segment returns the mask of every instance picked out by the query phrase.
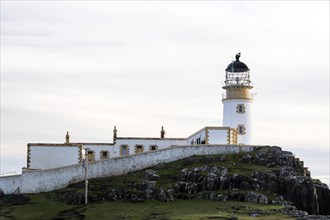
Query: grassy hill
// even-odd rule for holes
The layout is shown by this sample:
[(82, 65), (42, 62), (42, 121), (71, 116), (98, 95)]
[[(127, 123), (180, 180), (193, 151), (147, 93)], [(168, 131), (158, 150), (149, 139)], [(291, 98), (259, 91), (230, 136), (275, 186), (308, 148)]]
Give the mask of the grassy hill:
[[(280, 166), (266, 166), (244, 161), (245, 154), (236, 154), (192, 157), (166, 164), (161, 164), (153, 168), (136, 172), (121, 176), (93, 179), (89, 181), (89, 205), (83, 205), (84, 182), (75, 183), (63, 189), (45, 193), (19, 196), (15, 199), (2, 198), (1, 202), (0, 219), (122, 219), (241, 219), (287, 219), (296, 219), (283, 212), (283, 205), (277, 203), (277, 195), (266, 189), (259, 189), (257, 192), (267, 197), (266, 204), (245, 202), (247, 192), (254, 191), (248, 188), (239, 187), (231, 180), (240, 177), (246, 182), (256, 181), (251, 177), (257, 172), (265, 174), (279, 171)], [(214, 190), (210, 190), (210, 179), (215, 169), (229, 180), (221, 187), (216, 186)], [(197, 184), (204, 177), (204, 183), (199, 185), (188, 181), (188, 179), (195, 179)], [(24, 200), (23, 205), (18, 205), (20, 200)], [(186, 188), (180, 189), (183, 183)], [(189, 190), (192, 185), (193, 192)], [(151, 173), (154, 177), (147, 176)]]

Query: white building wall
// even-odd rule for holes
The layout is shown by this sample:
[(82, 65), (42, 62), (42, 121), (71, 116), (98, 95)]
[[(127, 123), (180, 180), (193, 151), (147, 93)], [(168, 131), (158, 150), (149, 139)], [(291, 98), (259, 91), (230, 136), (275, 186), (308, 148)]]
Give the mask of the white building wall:
[(80, 148), (77, 146), (64, 145), (60, 146), (44, 145), (40, 146), (36, 145), (29, 145), (29, 161), (30, 159), (29, 168), (32, 169), (50, 169), (79, 163), (80, 152)]
[[(247, 100), (233, 99), (231, 100), (223, 100), (223, 126), (234, 128), (237, 128), (240, 124), (244, 125), (245, 129), (245, 134), (243, 135), (238, 134), (238, 138), (237, 140), (238, 144), (248, 144), (246, 145), (252, 144), (252, 137), (253, 139), (252, 132), (252, 126), (251, 122), (252, 110), (252, 105), (253, 101), (251, 100)], [(245, 108), (245, 113), (237, 113), (237, 105), (239, 104), (244, 104)]]
[[(181, 146), (145, 153), (96, 161), (89, 164), (88, 174), (89, 178), (95, 178), (115, 176), (120, 175), (154, 166), (162, 163), (166, 163), (189, 157), (195, 155), (210, 155), (223, 154), (253, 151), (256, 147), (252, 146), (222, 145), (193, 145), (191, 146)], [(69, 184), (84, 180), (84, 169), (81, 164), (77, 164), (70, 166), (47, 170), (37, 170), (25, 171), (22, 175), (12, 176), (0, 177), (0, 188), (7, 194), (13, 193), (20, 186), (20, 193), (35, 193), (51, 191), (65, 187)]]
[(208, 134), (208, 144), (227, 144), (228, 142), (228, 129), (209, 129), (207, 130)]
[(93, 151), (95, 156), (95, 160), (99, 160), (103, 158), (99, 157), (101, 156), (101, 151), (108, 151), (109, 153), (109, 158), (116, 157), (120, 156), (119, 155), (119, 148), (116, 146), (112, 144), (107, 144), (109, 145), (104, 144), (100, 145), (101, 144), (83, 144), (83, 148), (85, 149), (88, 148), (92, 151)]
[(129, 154), (134, 154), (136, 144), (137, 145), (143, 145), (144, 147), (144, 152), (145, 152), (149, 151), (149, 147), (152, 145), (156, 145), (159, 149), (164, 149), (173, 146), (187, 145), (187, 140), (185, 139), (154, 139), (150, 138), (142, 139), (137, 138), (137, 139), (132, 138), (126, 139), (125, 138), (121, 139), (120, 138), (116, 140), (115, 146), (118, 150), (118, 156), (120, 156), (119, 152), (120, 150), (120, 146), (125, 145), (129, 146)]
[(201, 142), (206, 141), (206, 128), (204, 128), (194, 134), (188, 137), (187, 142), (187, 144), (191, 145), (196, 144), (198, 144), (197, 141), (198, 138)]

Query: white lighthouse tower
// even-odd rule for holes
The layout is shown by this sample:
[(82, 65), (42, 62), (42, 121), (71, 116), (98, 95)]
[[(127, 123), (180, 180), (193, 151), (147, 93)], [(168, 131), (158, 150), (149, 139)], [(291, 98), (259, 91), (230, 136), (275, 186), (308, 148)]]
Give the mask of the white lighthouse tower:
[(223, 95), (222, 99), (223, 105), (223, 126), (227, 127), (236, 128), (238, 133), (237, 144), (252, 144), (251, 114), (253, 98), (249, 90), (253, 88), (250, 78), (250, 71), (246, 64), (245, 64), (239, 60), (240, 56), (239, 52), (236, 56), (236, 60), (229, 64), (225, 71), (226, 71), (226, 76), (223, 87), (221, 87), (227, 91)]

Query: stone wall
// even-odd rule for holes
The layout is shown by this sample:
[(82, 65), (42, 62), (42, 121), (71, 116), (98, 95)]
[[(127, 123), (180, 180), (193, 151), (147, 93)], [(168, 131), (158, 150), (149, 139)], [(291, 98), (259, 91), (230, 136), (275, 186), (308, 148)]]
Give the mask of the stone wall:
[[(180, 146), (133, 155), (102, 160), (93, 162), (89, 164), (88, 174), (89, 178), (95, 178), (120, 175), (154, 166), (161, 163), (166, 163), (189, 157), (195, 155), (207, 155), (220, 154), (237, 153), (242, 151), (247, 152), (254, 150), (257, 146), (217, 145), (194, 145), (192, 146)], [(46, 170), (29, 170), (25, 171), (20, 175), (0, 177), (0, 188), (7, 194), (13, 193), (19, 187), (21, 193), (35, 193), (51, 191), (65, 187), (71, 183), (77, 182), (84, 179), (84, 169), (81, 164), (77, 164), (59, 168)]]
[(4, 176), (0, 177), (0, 189), (2, 189), (3, 190), (5, 194), (13, 193), (14, 192), (21, 186), (22, 186), (22, 175), (13, 175), (9, 176)]

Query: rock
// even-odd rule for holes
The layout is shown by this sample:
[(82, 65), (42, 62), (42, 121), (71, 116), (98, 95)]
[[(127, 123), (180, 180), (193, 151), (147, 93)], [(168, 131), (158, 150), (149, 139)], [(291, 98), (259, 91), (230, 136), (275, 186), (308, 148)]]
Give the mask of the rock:
[(183, 168), (185, 169), (180, 170), (179, 177), (178, 179), (182, 181), (186, 181), (187, 179), (188, 174), (189, 170), (187, 168)]
[(189, 170), (185, 168), (180, 171), (179, 178), (179, 182), (190, 182), (199, 183), (203, 182), (205, 178), (200, 174), (198, 173), (200, 172), (204, 172), (208, 170), (209, 168), (206, 166), (202, 166), (204, 167), (197, 167), (193, 168), (190, 172)]
[(270, 211), (258, 209), (256, 210), (255, 210), (249, 213), (250, 216), (252, 217), (256, 217), (262, 215), (271, 215), (272, 213)]
[(206, 164), (210, 163), (215, 162), (215, 157), (213, 156), (204, 156), (206, 157), (202, 157), (200, 160), (201, 163)]
[(254, 192), (249, 192), (245, 195), (244, 199), (246, 202), (250, 202), (264, 204), (268, 204), (268, 200), (266, 196), (262, 194)]
[(160, 189), (157, 195), (157, 199), (162, 202), (168, 201), (167, 200), (166, 194), (163, 189)]
[(146, 199), (150, 199), (154, 197), (153, 196), (154, 191), (152, 190), (146, 190), (145, 193), (145, 197)]
[(275, 167), (276, 165), (276, 163), (274, 162), (270, 162), (265, 165), (268, 167)]
[(319, 214), (319, 208), (318, 197), (316, 189), (311, 179), (312, 178), (301, 176), (288, 176), (283, 182), (283, 191), (282, 195), (284, 196), (284, 199), (294, 203), (293, 204), (297, 207), (297, 209), (306, 211), (310, 214)]
[(207, 166), (204, 166), (200, 167), (196, 167), (192, 169), (192, 172), (198, 173), (199, 172), (204, 172), (208, 171), (209, 167)]
[(195, 183), (191, 182), (187, 182), (185, 186), (185, 189), (186, 193), (190, 194), (194, 194), (198, 192), (198, 185)]
[(204, 176), (198, 173), (194, 172), (189, 172), (186, 179), (189, 182), (199, 183), (201, 182), (205, 179)]
[(269, 151), (270, 153), (281, 152), (282, 151), (281, 147), (277, 146), (271, 146), (270, 148), (269, 146)]
[(178, 192), (185, 193), (185, 188), (186, 182), (180, 181), (178, 181), (177, 183), (176, 181), (175, 188)]
[(193, 164), (199, 163), (199, 159), (195, 157), (192, 157), (185, 159), (183, 163), (185, 166)]
[(283, 210), (282, 211), (282, 212), (290, 215), (297, 218), (300, 218), (308, 215), (308, 213), (304, 211), (298, 210), (297, 209), (295, 206), (287, 205), (285, 205)]
[(259, 180), (263, 180), (270, 181), (277, 180), (277, 176), (275, 174), (271, 173), (265, 173), (257, 171), (255, 173), (254, 171), (251, 175), (252, 178), (255, 178)]
[(264, 173), (256, 171), (257, 172), (252, 173), (251, 176), (254, 180), (253, 186), (252, 188), (259, 190), (263, 190), (275, 193), (279, 193), (280, 189), (280, 186), (278, 178), (275, 174), (271, 173)]
[(91, 202), (95, 202), (99, 201), (99, 196), (96, 194), (91, 194), (91, 192), (88, 196), (88, 201)]
[(216, 159), (219, 160), (217, 161), (224, 162), (228, 160), (228, 159), (226, 155), (222, 155)]
[(318, 200), (319, 206), (319, 214), (324, 215), (329, 215), (330, 213), (330, 191), (327, 185), (325, 184), (320, 183), (318, 184), (314, 183), (314, 187), (316, 188)]
[(147, 180), (156, 181), (160, 179), (160, 177), (156, 172), (156, 171), (149, 169), (145, 171), (145, 179)]
[(211, 166), (210, 172), (215, 173), (221, 176), (226, 176), (228, 172), (228, 169), (224, 167), (217, 166), (213, 166), (212, 168)]
[(281, 168), (280, 166), (279, 175), (280, 176), (284, 177), (289, 176), (293, 176), (297, 175), (297, 173), (293, 167), (291, 166), (282, 166)]
[(107, 200), (110, 201), (114, 201), (118, 200), (118, 194), (113, 188), (108, 195), (106, 197)]
[(83, 194), (79, 192), (69, 192), (65, 193), (65, 194), (61, 196), (61, 200), (65, 203), (69, 205), (79, 205), (84, 203), (84, 194)]
[(298, 217), (297, 220), (329, 220), (330, 218), (329, 214), (328, 216), (320, 215), (305, 215), (307, 216)]
[(137, 183), (133, 183), (133, 188), (137, 190), (151, 190), (155, 189), (156, 181), (142, 180), (142, 181)]
[(167, 201), (174, 201), (174, 196), (173, 195), (175, 191), (173, 188), (169, 188), (166, 193), (167, 195)]
[(146, 184), (146, 190), (154, 190), (156, 186), (156, 181), (148, 181)]
[(241, 193), (235, 192), (230, 192), (227, 194), (228, 200), (231, 200), (244, 201), (244, 197)]
[(243, 156), (239, 161), (243, 163), (250, 163), (252, 159), (252, 156), (248, 154), (247, 154), (243, 155)]
[(252, 187), (252, 179), (249, 178), (245, 176), (234, 174), (230, 179), (231, 188), (236, 188), (244, 190), (253, 188)]
[(142, 202), (142, 201), (137, 195), (133, 194), (131, 194), (130, 199), (131, 202), (133, 203)]
[(260, 158), (257, 163), (258, 164), (264, 166), (268, 165), (267, 164), (267, 159), (261, 158)]
[(228, 197), (228, 196), (222, 194), (218, 194), (215, 198), (216, 201), (223, 201), (221, 202), (227, 201)]
[(219, 182), (218, 175), (214, 173), (210, 172), (211, 173), (208, 173), (206, 180), (206, 188), (209, 190), (215, 190), (219, 189)]

